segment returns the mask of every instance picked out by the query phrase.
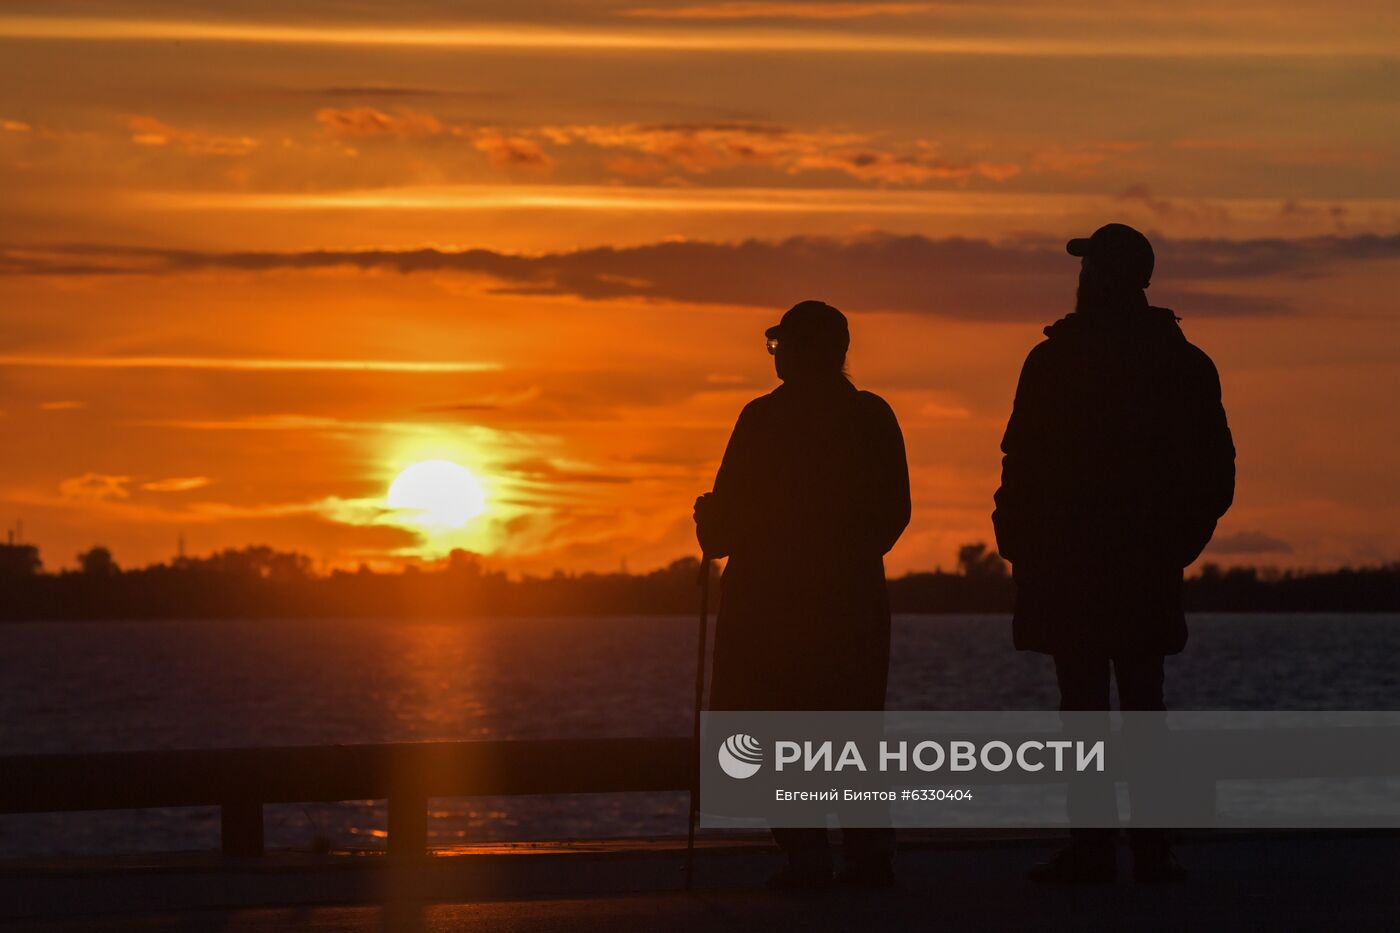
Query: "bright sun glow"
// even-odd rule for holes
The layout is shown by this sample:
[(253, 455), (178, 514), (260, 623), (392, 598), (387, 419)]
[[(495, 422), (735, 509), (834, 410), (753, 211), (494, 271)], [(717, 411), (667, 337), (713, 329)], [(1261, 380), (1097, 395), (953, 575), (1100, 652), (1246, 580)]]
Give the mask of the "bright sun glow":
[(460, 529), (486, 509), (486, 495), (481, 482), (471, 470), (450, 461), (437, 459), (413, 463), (401, 471), (389, 486), (386, 503), (392, 508), (415, 512), (414, 521), (421, 525)]

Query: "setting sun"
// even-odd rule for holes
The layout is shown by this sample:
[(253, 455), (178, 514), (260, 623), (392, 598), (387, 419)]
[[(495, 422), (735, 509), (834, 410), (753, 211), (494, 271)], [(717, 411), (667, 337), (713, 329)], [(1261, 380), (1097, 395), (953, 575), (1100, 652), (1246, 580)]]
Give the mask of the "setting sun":
[(99, 543), (124, 567), (257, 544), (314, 556), (325, 568), (394, 570), (468, 549), (507, 574), (660, 569), (697, 549), (689, 504), (711, 485), (740, 411), (779, 383), (759, 338), (793, 302), (820, 298), (849, 314), (854, 384), (884, 397), (900, 421), (916, 504), (908, 531), (885, 557), (891, 575), (949, 566), (965, 544), (990, 541), (1003, 438), (1022, 364), (1044, 327), (1074, 310), (1079, 262), (1064, 245), (1112, 220), (1146, 232), (1158, 253), (1151, 304), (1171, 308), (1218, 365), (1231, 424), (1242, 434), (1239, 493), (1205, 559), (1223, 566), (1366, 566), (1400, 552), (1400, 409), (1374, 401), (1400, 394), (1394, 282), (1400, 262), (1400, 122), (1380, 120), (1400, 92), (1395, 3), (1173, 3), (1168, 12), (1129, 2), (937, 3), (912, 0), (639, 0), (593, 3), (281, 3), (11, 0), (0, 16), (0, 432), (27, 441), (0, 472), (0, 521), (31, 529), (52, 571)]
[(449, 528), (461, 528), (485, 510), (486, 500), (485, 490), (476, 475), (466, 467), (446, 460), (428, 460), (411, 464), (400, 472), (390, 485), (386, 499), (389, 507), (413, 512), (415, 524)]

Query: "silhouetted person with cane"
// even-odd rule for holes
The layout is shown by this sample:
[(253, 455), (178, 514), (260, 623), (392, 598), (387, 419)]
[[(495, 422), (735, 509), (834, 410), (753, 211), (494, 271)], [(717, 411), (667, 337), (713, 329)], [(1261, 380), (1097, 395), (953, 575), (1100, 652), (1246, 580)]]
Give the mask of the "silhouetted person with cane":
[[(1075, 312), (1044, 329), (1047, 339), (1033, 349), (1025, 362), (1002, 445), (1003, 467), (993, 518), (999, 551), (1013, 566), (1017, 594), (1013, 628), (1015, 648), (1053, 655), (1063, 711), (1108, 710), (1111, 671), (1123, 710), (1164, 712), (1164, 656), (1181, 652), (1187, 638), (1182, 602), (1182, 570), (1199, 556), (1233, 499), (1235, 453), (1215, 366), (1206, 354), (1187, 341), (1172, 310), (1150, 306), (1144, 292), (1152, 276), (1155, 256), (1146, 236), (1126, 225), (1110, 224), (1066, 246), (1082, 262)], [(1116, 829), (1080, 827), (1067, 848), (1032, 872), (1033, 879), (1051, 882), (1111, 881), (1116, 873)], [(1129, 828), (1137, 881), (1183, 881), (1186, 873), (1171, 853), (1164, 829)], [(1069, 813), (1117, 820), (1111, 782), (1070, 783)]]
[[(844, 369), (850, 334), (844, 314), (823, 302), (805, 301), (792, 307), (765, 335), (781, 386), (745, 405), (729, 441), (712, 491), (695, 500), (695, 517), (700, 548), (710, 557), (728, 557), (716, 626), (710, 707), (725, 710), (881, 710), (884, 706), (889, 657), (890, 617), (883, 561), (910, 518), (909, 480), (902, 434), (890, 406), (876, 394), (855, 389)], [(775, 828), (772, 832), (788, 863), (769, 883), (778, 888), (818, 887), (832, 881), (832, 858), (825, 828)], [(887, 828), (843, 829), (846, 865), (838, 881), (879, 886), (892, 882), (893, 831)]]

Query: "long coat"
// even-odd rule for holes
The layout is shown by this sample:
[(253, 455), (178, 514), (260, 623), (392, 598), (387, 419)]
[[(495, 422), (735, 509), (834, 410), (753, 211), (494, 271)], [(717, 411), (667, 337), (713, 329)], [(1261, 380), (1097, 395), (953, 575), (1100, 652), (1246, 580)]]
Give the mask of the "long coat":
[(882, 557), (898, 539), (910, 517), (909, 479), (902, 435), (893, 412), (883, 399), (841, 378), (820, 386), (785, 384), (746, 405), (737, 421), (715, 481), (712, 512), (698, 532), (707, 555), (727, 558), (715, 638), (711, 707), (717, 709), (883, 709), (889, 658), (890, 615)]
[(1181, 595), (1183, 568), (1199, 556), (1233, 499), (1235, 452), (1214, 364), (1206, 354), (1187, 341), (1170, 310), (1145, 306), (1108, 314), (1072, 314), (1044, 330), (1048, 338), (1033, 349), (1024, 364), (1012, 414), (1002, 443), (1003, 467), (993, 518), (999, 551), (1012, 565), (1017, 588), (1013, 633), (1016, 648), (1055, 654), (1135, 655), (1179, 653), (1187, 638)]

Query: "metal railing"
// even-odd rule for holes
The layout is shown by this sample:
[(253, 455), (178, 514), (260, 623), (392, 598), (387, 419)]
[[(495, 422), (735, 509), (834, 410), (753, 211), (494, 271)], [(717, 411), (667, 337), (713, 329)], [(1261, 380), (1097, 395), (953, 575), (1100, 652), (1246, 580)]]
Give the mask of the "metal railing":
[(263, 804), (379, 799), (388, 801), (388, 847), (391, 854), (422, 854), (427, 846), (427, 801), (431, 797), (666, 791), (689, 789), (694, 759), (690, 739), (612, 739), (403, 743), (395, 744), (0, 756), (0, 814), (217, 805), (221, 808), (221, 848), (227, 856), (261, 856), (264, 848)]
[[(221, 807), (221, 848), (229, 856), (259, 856), (264, 850), (263, 804), (383, 799), (388, 801), (388, 850), (394, 855), (422, 855), (427, 849), (427, 802), (433, 797), (680, 791), (689, 790), (696, 766), (690, 738), (609, 738), (605, 739), (482, 741), (0, 756), (0, 814), (215, 805)], [(1194, 796), (1206, 826), (1215, 810), (1215, 781), (1234, 779), (1387, 776), (1400, 775), (1400, 727), (1383, 726), (1340, 729), (1201, 729), (1175, 738), (1193, 744), (1195, 753), (1210, 753), (1212, 773), (1180, 773), (1173, 776), (1180, 791)], [(969, 775), (960, 779), (974, 783), (1009, 783), (1042, 779), (1008, 772), (981, 779)], [(1300, 741), (1315, 754), (1297, 755)]]

